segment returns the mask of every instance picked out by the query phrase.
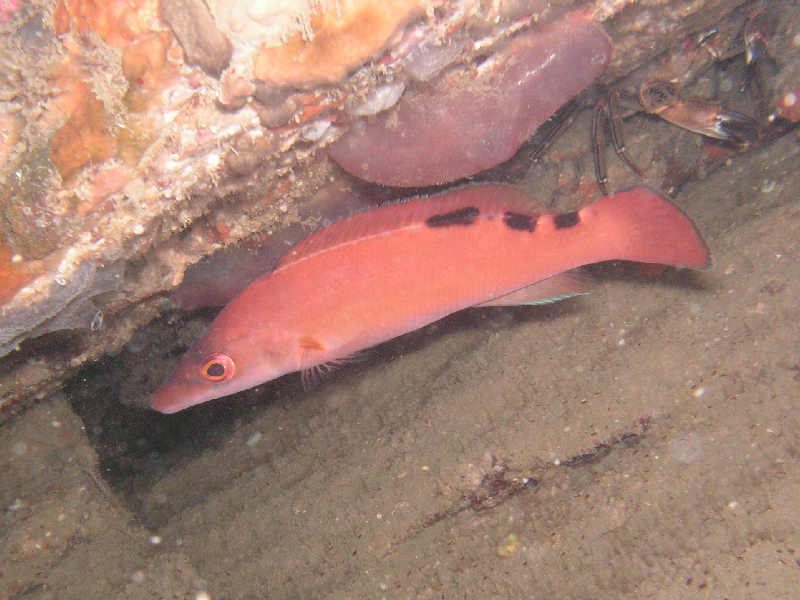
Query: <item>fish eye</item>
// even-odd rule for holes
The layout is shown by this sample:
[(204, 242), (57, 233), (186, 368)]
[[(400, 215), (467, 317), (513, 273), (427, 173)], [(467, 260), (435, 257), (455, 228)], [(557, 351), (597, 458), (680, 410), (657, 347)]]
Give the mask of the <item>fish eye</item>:
[(235, 370), (235, 365), (233, 360), (227, 355), (220, 353), (215, 353), (207, 358), (201, 369), (201, 374), (206, 380), (214, 382), (221, 382), (229, 380), (233, 377)]

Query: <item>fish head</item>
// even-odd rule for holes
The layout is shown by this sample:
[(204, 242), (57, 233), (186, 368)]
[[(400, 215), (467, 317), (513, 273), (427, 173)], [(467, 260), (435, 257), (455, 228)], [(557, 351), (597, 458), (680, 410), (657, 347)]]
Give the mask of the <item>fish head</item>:
[(267, 328), (233, 331), (215, 321), (201, 340), (181, 359), (172, 375), (155, 391), (150, 401), (151, 408), (162, 413), (174, 413), (205, 402), (242, 391), (276, 378), (297, 368), (295, 354), (287, 336), (274, 329)]

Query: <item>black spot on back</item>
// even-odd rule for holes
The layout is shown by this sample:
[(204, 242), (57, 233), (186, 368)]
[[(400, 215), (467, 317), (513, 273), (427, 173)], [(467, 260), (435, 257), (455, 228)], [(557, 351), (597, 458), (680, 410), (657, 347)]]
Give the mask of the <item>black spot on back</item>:
[(439, 214), (429, 217), (425, 222), (427, 226), (432, 227), (466, 226), (474, 223), (481, 212), (475, 207), (466, 207), (446, 213)]
[(521, 213), (509, 212), (505, 212), (503, 216), (503, 220), (506, 226), (513, 230), (533, 232), (535, 229), (537, 218), (533, 216)]
[(559, 214), (554, 217), (554, 224), (557, 229), (563, 228), (567, 228), (572, 227), (579, 223), (580, 219), (577, 211), (570, 212)]

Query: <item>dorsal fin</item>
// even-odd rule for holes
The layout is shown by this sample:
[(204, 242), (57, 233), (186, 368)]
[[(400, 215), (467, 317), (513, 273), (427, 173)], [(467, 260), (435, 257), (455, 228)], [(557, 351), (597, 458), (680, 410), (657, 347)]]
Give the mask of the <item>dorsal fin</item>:
[(333, 247), (404, 228), (422, 226), (430, 219), (443, 216), (472, 206), (478, 210), (478, 217), (490, 215), (501, 216), (506, 210), (518, 210), (533, 214), (537, 213), (536, 207), (531, 207), (529, 199), (516, 188), (501, 184), (483, 184), (467, 186), (430, 197), (416, 197), (355, 214), (345, 218), (313, 234), (295, 246), (279, 260), (276, 271), (296, 262)]

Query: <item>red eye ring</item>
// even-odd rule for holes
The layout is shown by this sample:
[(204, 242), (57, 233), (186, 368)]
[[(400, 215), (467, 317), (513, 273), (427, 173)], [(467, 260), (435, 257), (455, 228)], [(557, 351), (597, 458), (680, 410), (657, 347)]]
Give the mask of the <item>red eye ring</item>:
[(209, 356), (206, 360), (201, 369), (202, 376), (207, 380), (217, 383), (226, 381), (231, 379), (235, 372), (235, 363), (228, 355), (221, 353), (216, 353)]

